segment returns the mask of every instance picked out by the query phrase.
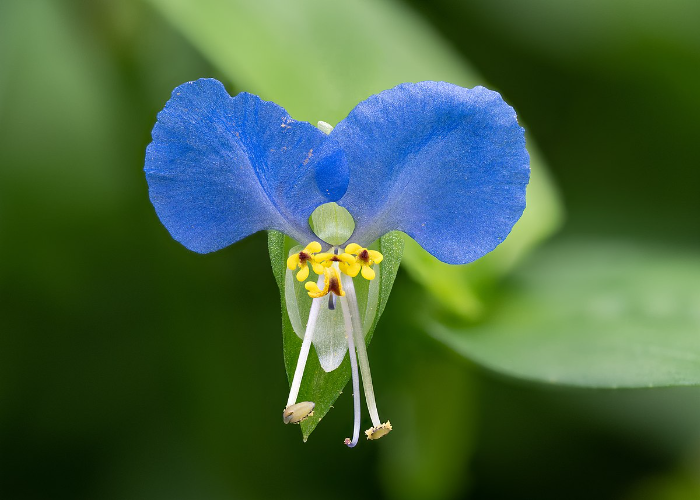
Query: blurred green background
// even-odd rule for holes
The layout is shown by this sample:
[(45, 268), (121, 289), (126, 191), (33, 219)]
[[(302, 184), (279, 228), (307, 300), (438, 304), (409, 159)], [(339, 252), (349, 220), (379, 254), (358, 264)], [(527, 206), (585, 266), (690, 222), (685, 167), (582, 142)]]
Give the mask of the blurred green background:
[[(325, 2), (314, 0), (1, 0), (0, 5), (0, 499), (115, 499), (402, 498), (679, 500), (700, 498), (700, 389), (700, 364), (700, 171), (697, 152), (700, 109), (700, 4), (694, 0), (550, 0), (471, 2), (400, 0)], [(288, 390), (282, 356), (278, 294), (267, 257), (265, 235), (258, 234), (215, 254), (198, 256), (171, 240), (149, 204), (142, 166), (154, 119), (176, 85), (201, 77), (220, 78), (232, 94), (245, 90), (281, 104), (297, 119), (339, 122), (359, 100), (404, 81), (445, 80), (467, 86), (482, 84), (499, 91), (516, 108), (536, 159), (526, 218), (505, 245), (482, 263), (448, 271), (433, 262), (425, 276), (416, 264), (426, 257), (410, 247), (369, 351), (380, 409), (396, 428), (389, 437), (348, 450), (341, 443), (352, 427), (349, 389), (306, 443), (279, 418)]]

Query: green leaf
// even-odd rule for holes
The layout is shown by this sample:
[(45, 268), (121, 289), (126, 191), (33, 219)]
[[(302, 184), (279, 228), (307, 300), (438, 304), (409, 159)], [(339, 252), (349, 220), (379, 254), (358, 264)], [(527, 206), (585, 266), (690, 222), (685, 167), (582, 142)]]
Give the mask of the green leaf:
[(624, 243), (605, 243), (594, 241), (576, 241), (556, 244), (539, 252), (514, 276), (509, 290), (485, 322), (471, 328), (449, 326), (435, 322), (429, 324), (429, 333), (462, 354), (489, 368), (513, 376), (556, 384), (606, 388), (700, 385), (700, 258), (697, 253)]
[(290, 2), (275, 0), (198, 0), (149, 0), (164, 16), (196, 46), (208, 60), (241, 89), (274, 101), (287, 109), (293, 117), (315, 123), (320, 119), (333, 124), (341, 120), (357, 103), (370, 95), (407, 81), (443, 80), (462, 85), (474, 85), (481, 81), (458, 54), (426, 23), (400, 2), (373, 0), (354, 0), (350, 2), (331, 2), (320, 0), (295, 0)]
[[(308, 438), (320, 421), (324, 417), (340, 394), (350, 378), (349, 362), (347, 356), (336, 370), (328, 373), (322, 369), (313, 347), (304, 372), (298, 401), (313, 401), (316, 405), (313, 416), (308, 418), (300, 424), (304, 440)], [(277, 231), (270, 231), (268, 237), (268, 245), (273, 272), (279, 289), (282, 308), (283, 350), (287, 375), (290, 385), (294, 373), (302, 342), (294, 331), (286, 308), (285, 283), (286, 261), (289, 250), (298, 243)], [(396, 231), (381, 237), (378, 243), (380, 252), (385, 256), (381, 264), (378, 310), (371, 327), (365, 338), (367, 345), (371, 340), (374, 330), (387, 302), (401, 259), (403, 247), (403, 239)], [(365, 281), (358, 278), (355, 282), (361, 311), (363, 309), (362, 296), (366, 297), (368, 288)]]
[[(467, 87), (485, 84), (485, 80), (426, 23), (400, 2), (373, 0), (355, 0), (351, 2), (328, 2), (317, 0), (297, 0), (293, 2), (228, 0), (148, 0), (225, 75), (240, 88), (282, 105), (297, 119), (337, 123), (360, 101), (373, 94), (407, 81), (443, 80)], [(404, 265), (413, 278), (424, 286), (449, 310), (469, 320), (476, 320), (484, 314), (490, 289), (499, 278), (508, 272), (532, 248), (555, 231), (561, 220), (562, 207), (532, 138), (528, 138), (532, 173), (527, 195), (527, 209), (509, 237), (495, 251), (473, 264), (459, 268), (440, 263), (407, 237)]]
[[(59, 2), (42, 0), (34, 2), (3, 2), (0, 12), (0, 137), (9, 138), (2, 141), (3, 167), (0, 171), (0, 198), (4, 203), (13, 198), (38, 213), (44, 213), (43, 206), (55, 210), (74, 210), (84, 219), (86, 215), (103, 214), (123, 202), (125, 179), (118, 143), (128, 135), (122, 130), (130, 126), (118, 120), (126, 118), (122, 108), (130, 101), (115, 82), (120, 78), (117, 64), (105, 56), (82, 28), (79, 19)], [(14, 212), (28, 214), (15, 205)]]
[(700, 498), (700, 480), (697, 473), (698, 458), (689, 461), (677, 469), (673, 470), (669, 473), (653, 475), (648, 477), (644, 477), (635, 485), (631, 489), (624, 498), (628, 500), (691, 500)]

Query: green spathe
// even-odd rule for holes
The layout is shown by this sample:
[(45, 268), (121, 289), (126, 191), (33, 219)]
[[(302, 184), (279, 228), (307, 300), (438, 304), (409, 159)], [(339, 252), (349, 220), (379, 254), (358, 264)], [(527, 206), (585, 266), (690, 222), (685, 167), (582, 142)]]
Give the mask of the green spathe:
[[(317, 355), (309, 355), (298, 396), (298, 401), (313, 401), (315, 405), (314, 413), (299, 424), (305, 441), (308, 438), (320, 421), (328, 412), (350, 378), (350, 365), (347, 355), (338, 368), (330, 372), (323, 371)], [(286, 370), (290, 384), (296, 368), (302, 342), (295, 332), (287, 307), (286, 292), (286, 260), (291, 248), (299, 244), (290, 238), (276, 231), (269, 231), (268, 236), (268, 245), (273, 272), (280, 291), (282, 311), (283, 347)], [(392, 232), (385, 235), (373, 245), (384, 255), (380, 275), (375, 279), (378, 283), (376, 294), (376, 308), (371, 324), (363, 325), (365, 344), (368, 345), (386, 304), (400, 263), (403, 250), (403, 239), (399, 232)], [(354, 279), (355, 291), (359, 310), (367, 310), (370, 293), (370, 283), (363, 279)], [(304, 314), (305, 307), (310, 307), (311, 300), (307, 295), (309, 305), (303, 306), (301, 301), (306, 300), (297, 294), (299, 311)]]

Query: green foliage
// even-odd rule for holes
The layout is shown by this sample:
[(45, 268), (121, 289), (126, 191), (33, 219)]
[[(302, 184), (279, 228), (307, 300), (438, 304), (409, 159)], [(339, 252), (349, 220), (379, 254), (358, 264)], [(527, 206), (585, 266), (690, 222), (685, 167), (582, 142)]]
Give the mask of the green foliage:
[(312, 231), (324, 241), (332, 245), (341, 245), (348, 241), (354, 230), (355, 226), (354, 220), (348, 211), (344, 208), (335, 203), (327, 203), (316, 208), (309, 219), (309, 223)]
[(540, 251), (515, 274), (508, 289), (484, 323), (470, 328), (433, 323), (429, 327), (430, 333), (466, 356), (490, 368), (513, 376), (555, 384), (610, 388), (700, 385), (700, 259), (695, 253), (672, 249), (592, 240), (576, 240), (549, 246)]
[(221, 71), (240, 88), (282, 105), (295, 118), (315, 123), (319, 120), (334, 124), (341, 120), (356, 103), (370, 95), (407, 81), (442, 80), (471, 86), (478, 81), (473, 72), (439, 36), (409, 10), (395, 2), (360, 0), (349, 2), (327, 2), (316, 0), (297, 0), (290, 2), (275, 0), (202, 0), (195, 2), (184, 0), (147, 0), (158, 9)]

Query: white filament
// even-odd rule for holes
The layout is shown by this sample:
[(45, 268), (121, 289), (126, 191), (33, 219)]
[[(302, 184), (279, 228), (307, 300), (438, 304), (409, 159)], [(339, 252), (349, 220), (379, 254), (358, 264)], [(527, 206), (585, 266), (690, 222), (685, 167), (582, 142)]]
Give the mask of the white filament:
[(360, 427), (360, 416), (361, 408), (359, 386), (359, 376), (355, 351), (355, 338), (351, 318), (351, 314), (347, 298), (343, 296), (340, 300), (342, 306), (345, 323), (348, 342), (348, 350), (351, 367), (353, 390), (354, 414), (354, 418), (353, 437), (351, 442), (347, 443), (348, 447), (354, 447), (357, 443), (359, 439)]
[[(288, 399), (287, 406), (295, 404), (298, 396), (303, 374), (308, 357), (319, 312), (321, 305), (322, 299), (313, 299), (309, 314), (309, 318), (307, 324), (305, 333), (295, 371)], [(323, 281), (323, 277), (319, 277), (319, 282)]]
[(352, 309), (349, 315), (352, 320), (354, 334), (357, 351), (367, 406), (374, 427), (382, 425), (378, 413), (375, 397), (363, 330), (360, 321), (359, 309), (352, 278), (344, 275), (341, 277), (343, 287), (346, 294), (347, 301)]

